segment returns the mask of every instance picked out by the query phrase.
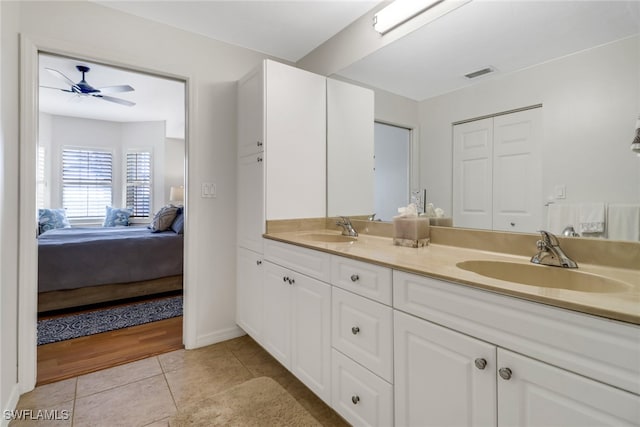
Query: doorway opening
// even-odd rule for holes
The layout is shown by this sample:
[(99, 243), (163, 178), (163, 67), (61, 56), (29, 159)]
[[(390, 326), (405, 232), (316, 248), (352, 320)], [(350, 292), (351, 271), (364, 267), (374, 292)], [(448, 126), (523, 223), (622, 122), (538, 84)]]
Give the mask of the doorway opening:
[[(100, 315), (82, 316), (117, 308), (129, 320), (121, 325), (135, 328), (152, 320), (142, 315), (142, 303), (161, 304), (164, 298), (181, 296), (183, 287), (186, 154), (186, 81), (112, 66), (107, 64), (43, 52), (38, 52), (39, 94), (36, 183), (35, 194), (38, 223), (38, 316), (40, 320), (76, 316), (94, 324)], [(113, 365), (149, 356), (174, 349), (177, 343), (182, 346), (182, 302), (170, 318), (145, 328), (160, 328), (173, 335), (171, 344), (145, 345), (146, 350), (137, 349), (132, 356), (123, 356), (123, 346), (133, 350), (129, 336), (129, 345), (116, 344), (119, 335), (113, 331), (81, 339), (85, 342), (104, 343), (103, 348), (113, 347)], [(57, 379), (107, 367), (104, 354), (99, 354), (99, 363), (92, 365), (90, 352), (74, 351), (69, 342), (56, 341), (37, 347), (38, 362), (43, 358), (51, 362), (51, 354), (60, 359), (60, 349), (67, 348), (69, 353), (76, 353), (80, 371), (73, 371), (67, 366)], [(89, 323), (85, 328), (90, 336), (101, 328)], [(38, 363), (37, 383), (51, 382), (51, 377), (42, 378)], [(45, 330), (38, 324), (38, 336)]]

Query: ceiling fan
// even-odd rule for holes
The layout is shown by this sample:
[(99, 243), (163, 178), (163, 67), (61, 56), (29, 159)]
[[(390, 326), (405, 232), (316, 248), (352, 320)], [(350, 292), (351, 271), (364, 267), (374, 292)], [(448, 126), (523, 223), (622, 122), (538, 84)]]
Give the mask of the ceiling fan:
[(76, 69), (83, 74), (80, 82), (75, 83), (65, 75), (59, 71), (51, 68), (44, 68), (50, 73), (57, 78), (63, 81), (69, 85), (71, 89), (65, 89), (46, 86), (40, 86), (46, 88), (60, 90), (64, 92), (73, 93), (82, 96), (90, 96), (127, 106), (134, 106), (136, 103), (122, 99), (106, 95), (108, 94), (128, 92), (134, 91), (134, 88), (128, 85), (106, 86), (108, 87), (95, 88), (88, 84), (85, 79), (85, 73), (91, 71), (89, 67), (77, 64)]

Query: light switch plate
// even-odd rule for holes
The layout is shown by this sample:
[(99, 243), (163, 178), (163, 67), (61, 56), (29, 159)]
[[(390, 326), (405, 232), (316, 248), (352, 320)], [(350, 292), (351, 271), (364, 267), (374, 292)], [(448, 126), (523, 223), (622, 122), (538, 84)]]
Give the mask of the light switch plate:
[(556, 185), (554, 189), (555, 197), (557, 199), (565, 199), (566, 197), (566, 187), (563, 183), (562, 185)]
[(214, 183), (202, 183), (201, 186), (201, 197), (204, 198), (215, 198), (217, 195), (217, 191), (216, 184)]

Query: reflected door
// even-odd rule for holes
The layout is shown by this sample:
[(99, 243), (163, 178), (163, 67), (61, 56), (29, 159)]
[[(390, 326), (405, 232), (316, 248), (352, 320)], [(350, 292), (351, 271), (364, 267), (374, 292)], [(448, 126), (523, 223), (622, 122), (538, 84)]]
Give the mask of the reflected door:
[(374, 199), (374, 211), (378, 220), (389, 221), (397, 214), (397, 208), (406, 206), (409, 201), (409, 162), (411, 131), (405, 128), (375, 122), (374, 135), (375, 144), (374, 151), (374, 186), (375, 190)]

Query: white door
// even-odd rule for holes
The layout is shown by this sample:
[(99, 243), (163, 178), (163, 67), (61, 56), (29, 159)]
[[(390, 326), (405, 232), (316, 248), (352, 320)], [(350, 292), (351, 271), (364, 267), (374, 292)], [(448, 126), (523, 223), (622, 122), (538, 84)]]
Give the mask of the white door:
[(291, 365), (291, 297), (292, 293), (291, 288), (292, 284), (289, 283), (290, 275), (288, 270), (269, 262), (263, 261), (264, 287), (264, 310), (263, 339), (262, 343), (266, 350), (273, 356), (283, 365), (289, 369)]
[(243, 248), (238, 248), (237, 255), (237, 305), (236, 320), (238, 325), (253, 338), (257, 341), (261, 342), (262, 329), (263, 323), (263, 296), (262, 255)]
[(492, 345), (451, 330), (394, 310), (395, 422), (396, 426), (496, 426), (496, 348)]
[(540, 150), (541, 108), (535, 108), (530, 110), (494, 117), (493, 160), (493, 229), (505, 231), (534, 232), (542, 228), (542, 208), (544, 204), (542, 194), (542, 180)]
[(263, 172), (264, 168), (263, 157), (263, 152), (250, 155), (238, 158), (238, 196), (237, 203), (238, 215), (237, 234), (238, 246), (262, 253), (263, 249), (263, 242), (262, 235), (265, 230), (264, 207), (264, 183)]
[(397, 215), (397, 208), (405, 206), (409, 203), (409, 166), (411, 131), (405, 128), (375, 122), (375, 160), (374, 183), (375, 192), (373, 213), (376, 212), (376, 218), (385, 221), (391, 221), (393, 216)]
[(457, 227), (488, 229), (492, 229), (493, 225), (492, 221), (493, 165), (493, 118), (489, 118), (453, 126), (453, 224)]
[(306, 385), (323, 400), (330, 405), (331, 398), (331, 293), (331, 286), (298, 273), (292, 273), (292, 319), (291, 323), (292, 333), (292, 358), (291, 371)]
[(640, 426), (640, 397), (624, 391), (503, 349), (498, 349), (498, 368), (508, 369), (512, 372), (509, 379), (498, 378), (498, 426), (541, 427), (555, 426), (570, 427), (599, 426)]

